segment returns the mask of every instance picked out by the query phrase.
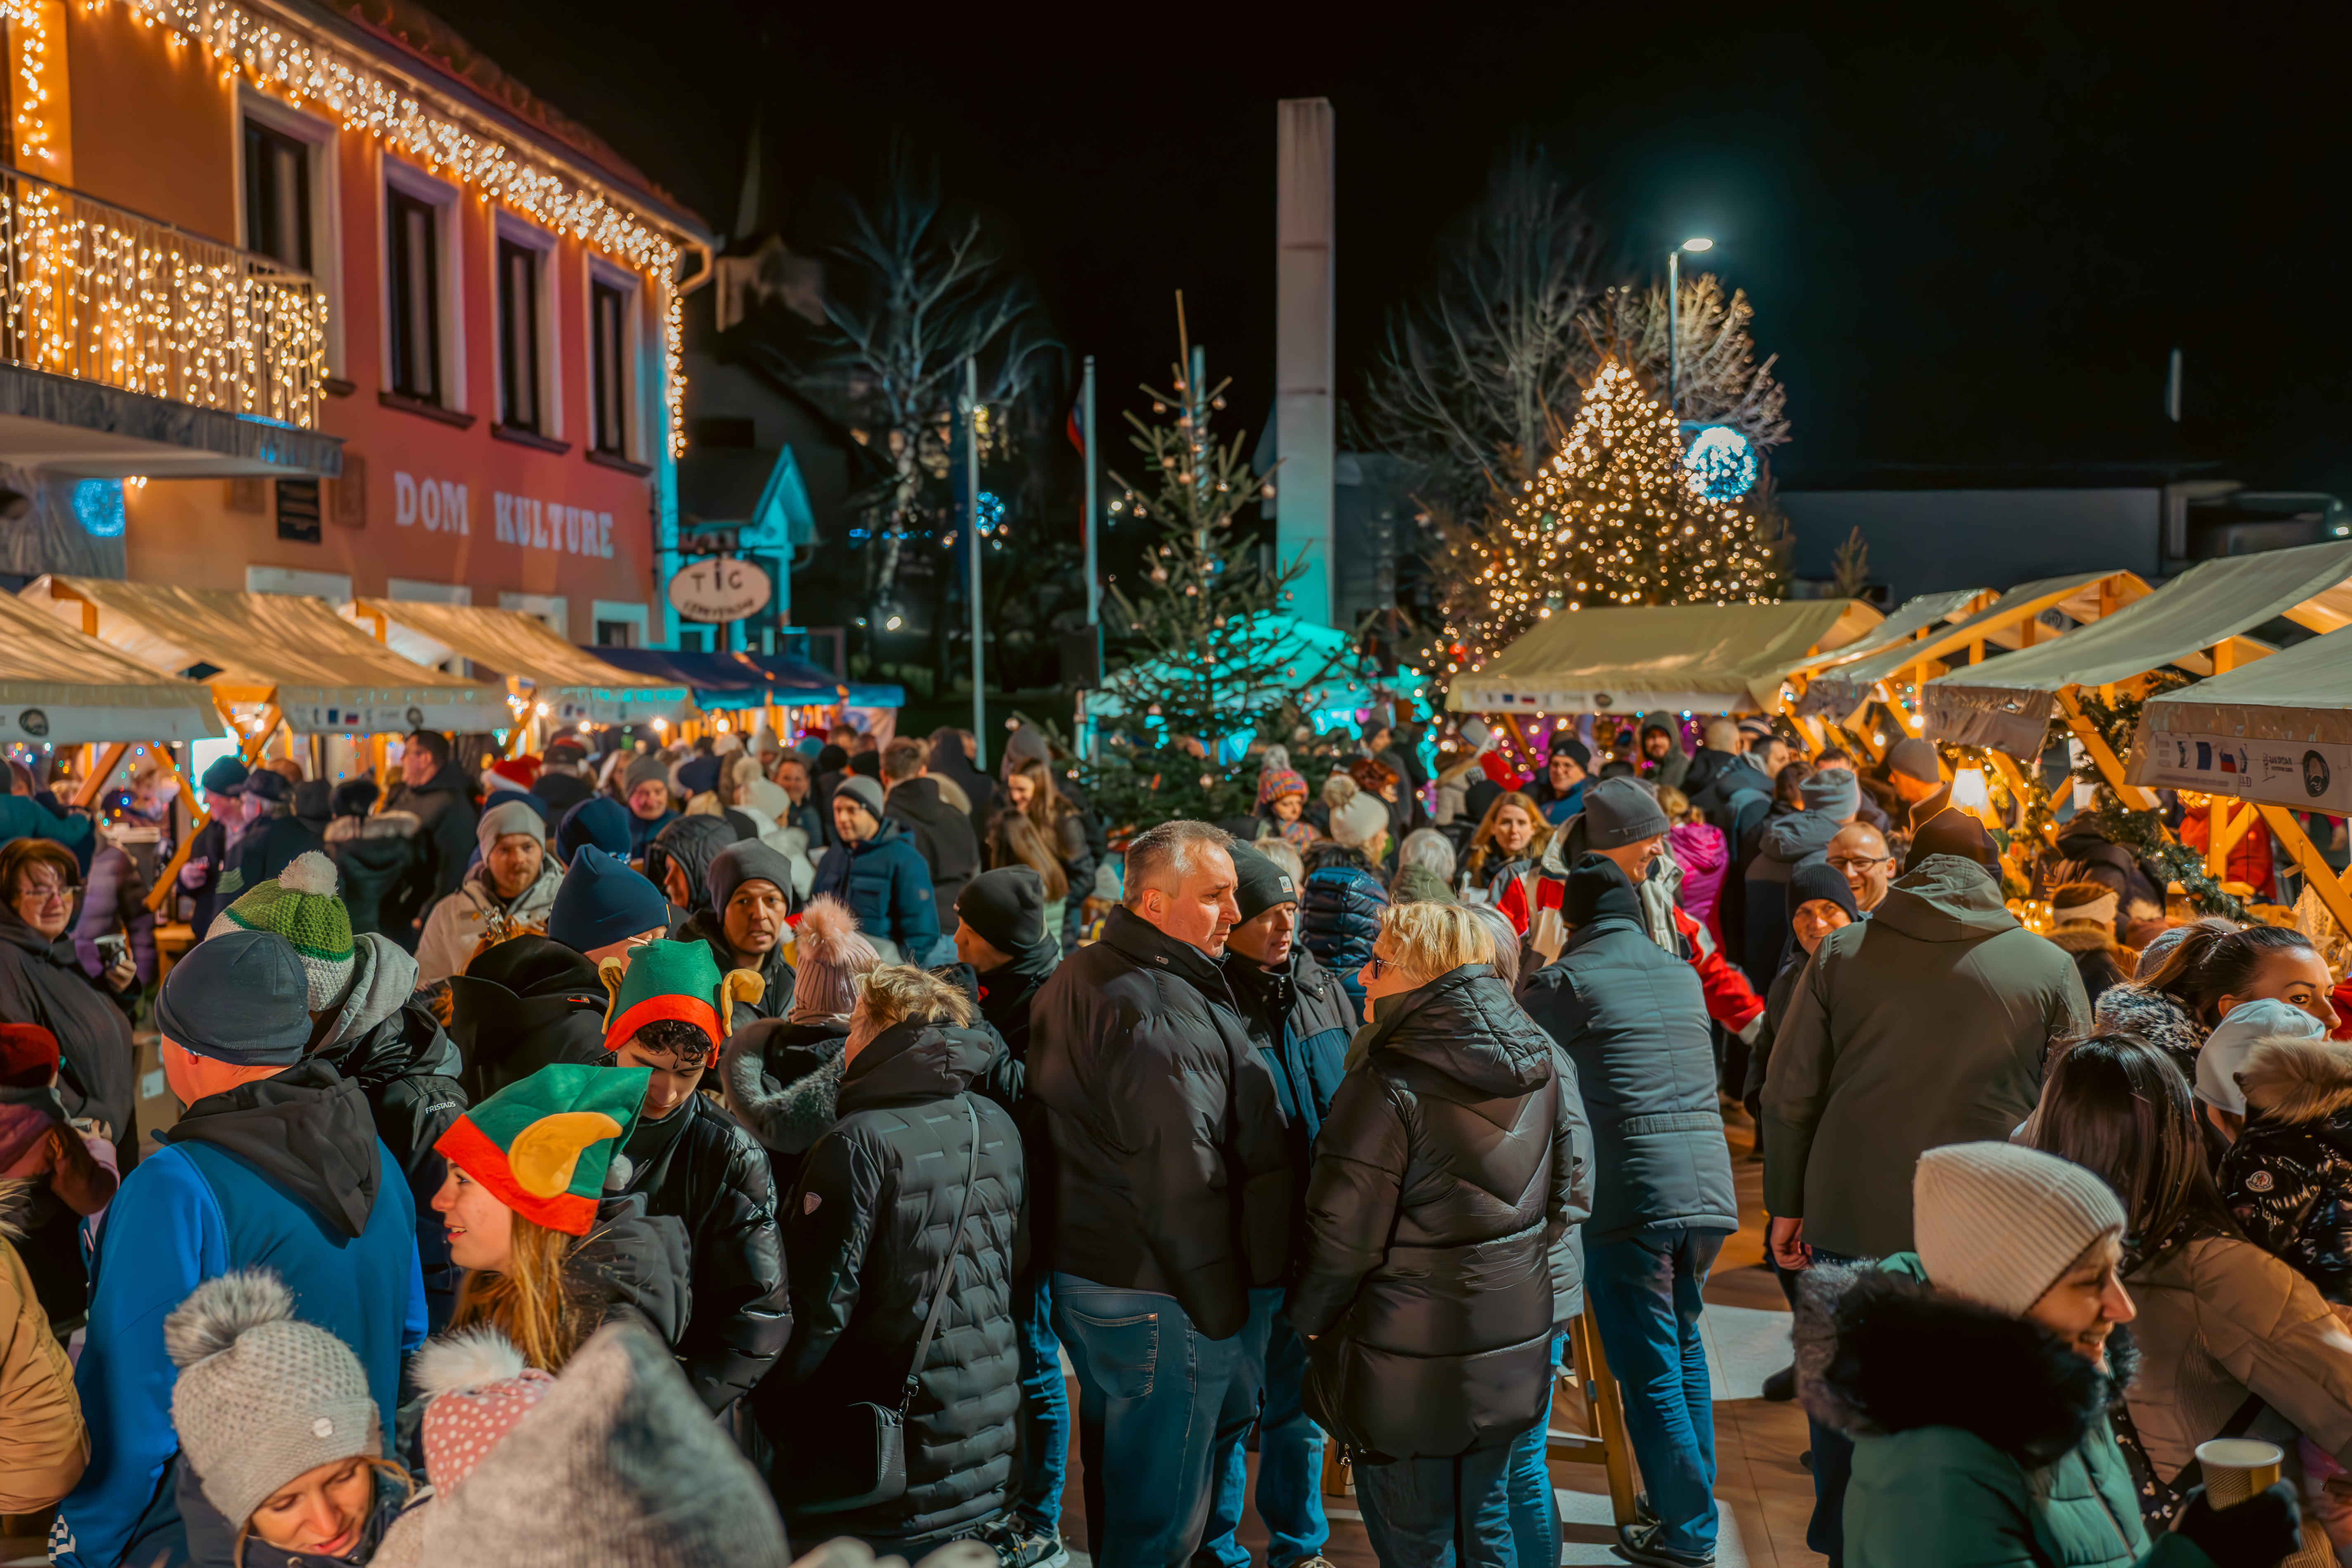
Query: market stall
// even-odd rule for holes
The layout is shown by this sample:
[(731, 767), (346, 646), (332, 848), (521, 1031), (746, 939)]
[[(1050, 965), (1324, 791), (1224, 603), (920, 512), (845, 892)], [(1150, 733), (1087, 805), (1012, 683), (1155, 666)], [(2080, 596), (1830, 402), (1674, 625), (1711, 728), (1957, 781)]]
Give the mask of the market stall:
[(2338, 876), (2290, 814), (2298, 811), (2352, 816), (2352, 628), (2336, 631), (2192, 685), (2152, 697), (2144, 704), (2125, 774), (2133, 784), (2193, 792), (2211, 797), (2208, 865), (2217, 877), (2229, 850), (2258, 818), (2291, 853), (2308, 885), (2344, 930), (2352, 932), (2352, 874)]
[(211, 691), (198, 683), (162, 673), (12, 595), (0, 595), (0, 742), (47, 745), (185, 742), (223, 733)]
[(349, 610), (352, 620), (394, 651), (417, 663), (437, 667), (457, 657), (507, 679), (509, 699), (529, 701), (528, 714), (553, 725), (645, 723), (657, 717), (675, 722), (691, 715), (695, 705), (687, 683), (627, 671), (559, 636), (540, 617), (521, 611), (432, 602), (362, 598)]

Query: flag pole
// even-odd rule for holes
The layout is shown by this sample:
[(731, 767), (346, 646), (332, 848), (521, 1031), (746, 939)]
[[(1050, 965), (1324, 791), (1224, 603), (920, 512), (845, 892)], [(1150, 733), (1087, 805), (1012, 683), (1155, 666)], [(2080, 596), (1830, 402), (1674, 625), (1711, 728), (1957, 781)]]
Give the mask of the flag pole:
[(980, 518), (980, 461), (977, 433), (980, 405), (976, 359), (967, 357), (965, 384), (967, 515), (973, 724), (976, 767), (984, 773), (987, 768), (988, 740), (985, 729), (985, 708)]

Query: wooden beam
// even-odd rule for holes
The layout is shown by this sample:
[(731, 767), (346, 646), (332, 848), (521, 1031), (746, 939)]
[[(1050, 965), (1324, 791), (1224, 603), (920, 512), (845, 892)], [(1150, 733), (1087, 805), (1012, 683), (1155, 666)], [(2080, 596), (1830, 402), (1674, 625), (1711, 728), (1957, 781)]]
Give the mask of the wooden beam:
[(2071, 729), (2121, 801), (2131, 809), (2145, 811), (2155, 810), (2158, 803), (2152, 793), (2126, 782), (2122, 763), (2095, 726), (2084, 715), (2073, 687), (2064, 687), (2054, 697)]
[(176, 888), (179, 876), (195, 839), (211, 820), (185, 775), (179, 770), (166, 746), (152, 744), (161, 767), (173, 778), (191, 816), (189, 830), (182, 838), (169, 862), (149, 891), (144, 903), (152, 914), (163, 910)]
[(2269, 827), (2274, 838), (2287, 849), (2297, 868), (2342, 931), (2352, 934), (2352, 889), (2338, 877), (2286, 808), (2257, 804), (2252, 809)]
[(2223, 856), (2231, 852), (2247, 834), (2259, 818), (2257, 813), (2251, 808), (2251, 803), (2244, 803), (2249, 808), (2233, 813), (2227, 830), (2219, 837)]
[[(2206, 808), (2208, 829), (2208, 846), (2205, 855), (2206, 874), (2219, 882), (2226, 871), (2228, 840), (2224, 834), (2231, 816), (2231, 800), (2225, 795), (2209, 795)], [(2247, 812), (2244, 820), (2249, 822), (2253, 819), (2253, 813)]]
[(128, 742), (113, 742), (107, 747), (92, 766), (78, 789), (71, 804), (79, 807), (88, 807), (93, 805), (106, 783), (120, 763), (128, 749)]

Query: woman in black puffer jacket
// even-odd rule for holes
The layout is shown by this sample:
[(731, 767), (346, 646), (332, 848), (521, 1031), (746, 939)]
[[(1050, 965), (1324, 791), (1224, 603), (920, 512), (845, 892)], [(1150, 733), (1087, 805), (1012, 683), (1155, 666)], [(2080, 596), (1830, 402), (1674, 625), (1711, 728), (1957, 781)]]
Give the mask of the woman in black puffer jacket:
[(1572, 1073), (1492, 971), (1493, 939), (1476, 915), (1458, 906), (1415, 902), (1389, 909), (1363, 977), (1372, 1008), (1318, 1141), (1307, 1199), (1303, 1267), (1286, 1303), (1291, 1322), (1313, 1342), (1303, 1391), (1307, 1410), (1351, 1453), (1369, 1533), (1382, 1562), (1436, 1562), (1465, 1530), (1509, 1562), (1512, 1532), (1504, 1500), (1510, 1445), (1547, 1412), (1553, 1329), (1580, 1310), (1580, 1289), (1571, 1231), (1589, 1213), (1593, 1175), (1590, 1137)]

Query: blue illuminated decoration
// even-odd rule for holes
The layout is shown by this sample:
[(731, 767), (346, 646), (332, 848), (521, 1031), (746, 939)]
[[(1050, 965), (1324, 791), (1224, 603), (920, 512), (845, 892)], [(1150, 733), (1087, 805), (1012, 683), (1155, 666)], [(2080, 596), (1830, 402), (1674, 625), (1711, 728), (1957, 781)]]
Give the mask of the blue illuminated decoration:
[(1006, 510), (1003, 500), (992, 491), (981, 490), (977, 498), (977, 529), (983, 537), (990, 535), (1003, 527)]
[(1735, 501), (1752, 489), (1759, 477), (1759, 464), (1754, 447), (1746, 435), (1735, 426), (1718, 425), (1702, 427), (1694, 434), (1683, 454), (1682, 464), (1692, 476), (1694, 487), (1704, 499), (1724, 502)]
[(77, 482), (72, 492), (71, 504), (74, 514), (87, 534), (99, 538), (119, 538), (124, 534), (126, 523), (122, 486), (120, 480), (91, 479)]

